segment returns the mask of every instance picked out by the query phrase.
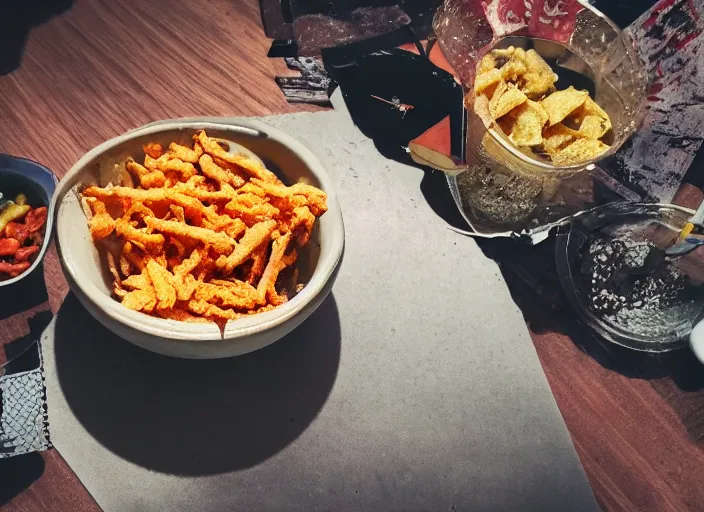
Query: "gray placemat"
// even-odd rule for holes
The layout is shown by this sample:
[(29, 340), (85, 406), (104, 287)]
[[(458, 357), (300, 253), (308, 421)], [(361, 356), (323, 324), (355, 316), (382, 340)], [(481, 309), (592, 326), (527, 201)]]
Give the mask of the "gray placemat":
[(332, 296), (294, 334), (263, 350), (240, 358), (216, 361), (183, 361), (151, 354), (116, 338), (92, 319), (70, 295), (43, 337), (52, 441), (105, 511), (342, 510), (572, 510), (598, 510), (593, 495), (545, 378), (523, 320), (494, 262), (485, 258), (472, 239), (453, 233), (425, 202), (421, 189), (422, 171), (384, 159), (342, 111), (269, 117), (262, 120), (299, 138), (321, 158), (336, 182), (346, 227), (346, 252)]

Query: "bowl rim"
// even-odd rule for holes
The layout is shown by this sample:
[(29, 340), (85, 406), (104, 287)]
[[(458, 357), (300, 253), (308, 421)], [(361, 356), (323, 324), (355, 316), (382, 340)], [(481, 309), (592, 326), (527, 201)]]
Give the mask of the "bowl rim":
[[(18, 282), (26, 277), (39, 267), (43, 260), (50, 245), (53, 232), (54, 214), (54, 198), (58, 185), (59, 181), (56, 175), (51, 169), (40, 163), (30, 159), (7, 154), (1, 154), (15, 160), (19, 160), (39, 169), (51, 178), (54, 186), (53, 190), (46, 190), (49, 200), (45, 206), (47, 207), (47, 219), (45, 224), (44, 239), (40, 250), (31, 266), (27, 270), (15, 277), (0, 282), (0, 287), (8, 286)], [(17, 172), (22, 178), (28, 181), (37, 182), (30, 177), (20, 172)]]
[[(176, 341), (202, 341), (238, 339), (267, 331), (283, 324), (299, 314), (321, 293), (341, 260), (344, 248), (344, 224), (332, 181), (318, 158), (306, 147), (294, 138), (260, 121), (233, 119), (232, 124), (227, 121), (169, 120), (152, 123), (128, 132), (104, 142), (88, 152), (74, 164), (59, 183), (52, 202), (56, 228), (56, 243), (62, 267), (70, 276), (69, 283), (78, 287), (85, 296), (110, 318), (128, 327), (147, 334)], [(89, 163), (109, 150), (127, 141), (140, 137), (166, 131), (198, 129), (228, 131), (235, 133), (267, 137), (285, 146), (299, 157), (317, 179), (328, 197), (328, 210), (324, 215), (330, 217), (334, 228), (326, 237), (325, 245), (321, 247), (320, 257), (311, 278), (304, 288), (288, 302), (272, 310), (232, 321), (228, 321), (222, 334), (215, 324), (192, 323), (160, 318), (127, 309), (89, 280), (81, 276), (71, 255), (71, 249), (63, 246), (62, 242), (70, 232), (69, 219), (63, 216), (66, 198), (86, 170)]]

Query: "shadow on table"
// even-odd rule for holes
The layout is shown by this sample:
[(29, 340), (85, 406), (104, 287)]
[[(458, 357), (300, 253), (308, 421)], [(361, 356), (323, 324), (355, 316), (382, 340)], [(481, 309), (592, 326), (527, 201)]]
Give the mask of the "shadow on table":
[(331, 294), (313, 315), (292, 333), (278, 342), (257, 352), (234, 358), (217, 360), (187, 360), (166, 357), (149, 352), (120, 339), (97, 323), (81, 305), (73, 294), (69, 294), (59, 311), (55, 331), (55, 353), (58, 378), (67, 402), (80, 422), (97, 440), (120, 457), (152, 470), (179, 475), (203, 475), (220, 473), (254, 466), (281, 451), (304, 431), (322, 408), (334, 384), (339, 364), (341, 343), (339, 316), (334, 298)]
[(26, 42), (32, 27), (42, 24), (54, 17), (67, 11), (73, 6), (73, 0), (24, 0), (4, 2), (2, 6), (2, 15), (0, 19), (0, 76), (10, 73), (20, 66)]
[(45, 468), (44, 460), (39, 453), (35, 452), (6, 459), (0, 459), (0, 507), (8, 503), (15, 497), (25, 490), (42, 476)]
[(446, 174), (441, 171), (425, 168), (425, 173), (420, 185), (421, 192), (431, 209), (449, 225), (458, 229), (467, 231), (471, 230), (458, 208), (451, 194), (447, 179)]
[(21, 312), (26, 311), (48, 301), (48, 294), (44, 278), (44, 269), (41, 263), (33, 272), (14, 284), (2, 287), (2, 293), (0, 293), (0, 320), (3, 320)]

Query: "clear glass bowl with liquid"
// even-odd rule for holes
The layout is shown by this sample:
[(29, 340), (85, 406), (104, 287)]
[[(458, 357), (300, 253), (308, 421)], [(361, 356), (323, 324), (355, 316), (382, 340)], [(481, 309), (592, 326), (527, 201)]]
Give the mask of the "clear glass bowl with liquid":
[[(657, 255), (673, 244), (682, 228), (694, 212), (680, 206), (646, 203), (621, 203), (602, 206), (578, 216), (558, 234), (556, 246), (556, 263), (559, 278), (568, 301), (585, 323), (607, 340), (637, 350), (649, 352), (663, 352), (683, 347), (693, 327), (702, 317), (704, 310), (704, 249), (700, 248), (675, 260), (658, 260)], [(649, 265), (648, 259), (659, 263)]]

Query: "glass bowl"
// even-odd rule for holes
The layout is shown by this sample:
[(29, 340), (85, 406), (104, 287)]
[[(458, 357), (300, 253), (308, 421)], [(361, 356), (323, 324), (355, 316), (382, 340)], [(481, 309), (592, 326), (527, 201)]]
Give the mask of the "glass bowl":
[(676, 260), (665, 261), (663, 251), (675, 241), (681, 229), (694, 212), (682, 207), (664, 204), (620, 203), (598, 207), (575, 217), (570, 225), (563, 227), (558, 234), (556, 246), (556, 262), (559, 279), (569, 302), (585, 323), (607, 340), (632, 349), (648, 352), (664, 352), (684, 347), (692, 328), (702, 317), (704, 303), (704, 250), (698, 249)]

